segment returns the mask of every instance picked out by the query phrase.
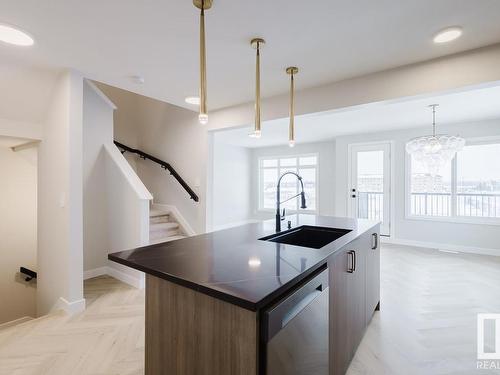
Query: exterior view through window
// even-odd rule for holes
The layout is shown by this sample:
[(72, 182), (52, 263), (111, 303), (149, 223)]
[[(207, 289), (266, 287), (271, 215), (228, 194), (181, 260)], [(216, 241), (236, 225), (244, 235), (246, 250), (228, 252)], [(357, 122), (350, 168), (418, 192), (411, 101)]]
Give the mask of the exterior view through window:
[(465, 146), (449, 164), (443, 167), (439, 173), (435, 175), (428, 174), (423, 167), (413, 160), (410, 160), (410, 193), (408, 198), (410, 215), (415, 216), (442, 217), (471, 218), (500, 218), (500, 142), (493, 143), (473, 143)]
[[(303, 155), (298, 156), (267, 158), (262, 158), (259, 162), (259, 209), (276, 209), (276, 187), (279, 176), (288, 171), (298, 173), (303, 179), (308, 211), (316, 211), (317, 207), (317, 155)], [(300, 184), (296, 177), (292, 175), (286, 175), (281, 182), (281, 202), (299, 193), (300, 191)], [(295, 211), (299, 210), (299, 199), (292, 199), (280, 206), (288, 211)]]

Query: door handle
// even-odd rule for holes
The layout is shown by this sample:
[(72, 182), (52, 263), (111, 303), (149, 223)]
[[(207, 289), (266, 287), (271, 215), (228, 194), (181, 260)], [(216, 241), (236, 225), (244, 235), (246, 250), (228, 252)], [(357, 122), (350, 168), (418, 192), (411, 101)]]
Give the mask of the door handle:
[(347, 271), (348, 273), (352, 273), (355, 271), (356, 267), (356, 254), (354, 250), (350, 250), (347, 254), (348, 254), (348, 267)]
[(373, 233), (372, 236), (372, 250), (374, 250), (378, 248), (378, 233)]

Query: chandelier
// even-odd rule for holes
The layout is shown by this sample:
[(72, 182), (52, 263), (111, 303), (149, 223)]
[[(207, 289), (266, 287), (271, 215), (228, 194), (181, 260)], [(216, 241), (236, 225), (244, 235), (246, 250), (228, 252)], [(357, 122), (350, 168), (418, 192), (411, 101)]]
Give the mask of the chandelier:
[(436, 134), (436, 108), (439, 104), (433, 104), (428, 107), (432, 108), (433, 120), (433, 131), (432, 135), (423, 136), (412, 139), (406, 143), (406, 151), (411, 155), (413, 159), (422, 164), (428, 171), (432, 175), (439, 173), (440, 169), (454, 158), (457, 152), (461, 150), (465, 144), (465, 140), (460, 136)]

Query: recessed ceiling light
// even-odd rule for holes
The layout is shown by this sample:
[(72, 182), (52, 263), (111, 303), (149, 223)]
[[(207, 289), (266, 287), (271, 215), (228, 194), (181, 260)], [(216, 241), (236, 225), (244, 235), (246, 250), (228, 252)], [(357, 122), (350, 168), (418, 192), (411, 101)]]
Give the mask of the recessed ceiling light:
[(10, 44), (18, 46), (30, 46), (34, 44), (34, 39), (29, 35), (25, 32), (11, 26), (4, 24), (0, 24), (0, 41)]
[(200, 105), (200, 97), (190, 96), (185, 98), (185, 102), (189, 104), (196, 105)]
[(452, 41), (458, 38), (462, 35), (462, 28), (458, 27), (450, 27), (445, 29), (444, 29), (437, 33), (433, 39), (434, 43), (444, 43)]

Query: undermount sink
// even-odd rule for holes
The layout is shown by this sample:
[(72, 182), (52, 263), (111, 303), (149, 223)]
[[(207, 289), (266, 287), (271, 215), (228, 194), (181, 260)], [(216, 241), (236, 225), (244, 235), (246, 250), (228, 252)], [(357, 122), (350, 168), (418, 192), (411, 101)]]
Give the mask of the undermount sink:
[(319, 249), (352, 231), (350, 230), (337, 228), (333, 228), (309, 226), (301, 226), (284, 232), (275, 234), (258, 239), (261, 240), (268, 241), (297, 246)]

